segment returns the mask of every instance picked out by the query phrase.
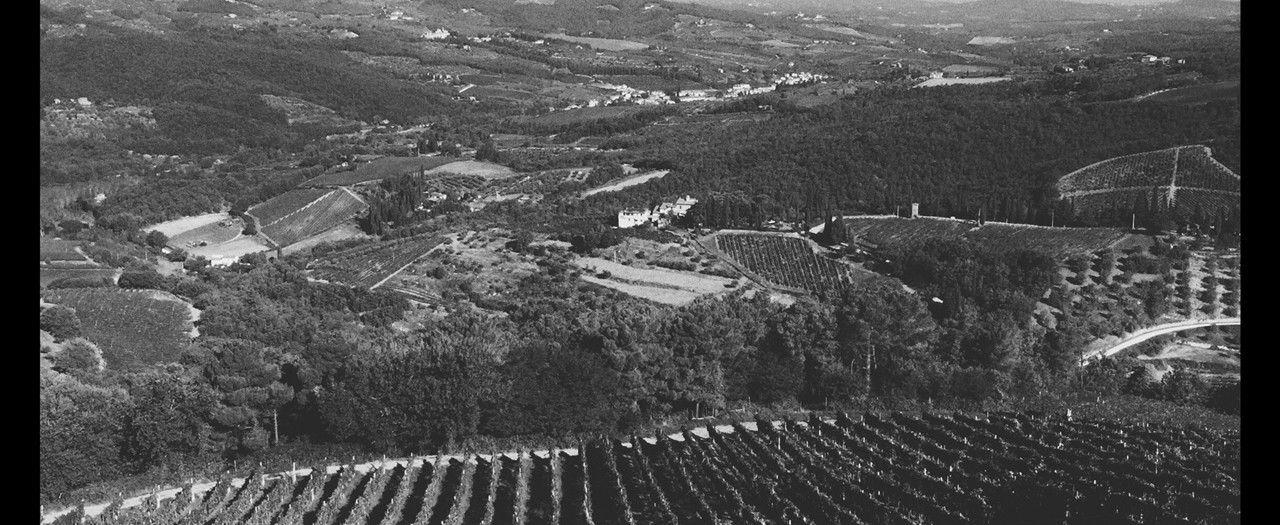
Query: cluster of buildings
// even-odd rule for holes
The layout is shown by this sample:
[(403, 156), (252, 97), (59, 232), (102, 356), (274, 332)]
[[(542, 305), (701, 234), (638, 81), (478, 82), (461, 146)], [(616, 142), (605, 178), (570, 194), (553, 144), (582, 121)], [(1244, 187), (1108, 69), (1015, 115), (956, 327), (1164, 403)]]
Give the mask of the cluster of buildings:
[(435, 40), (440, 40), (445, 39), (451, 36), (450, 32), (442, 28), (440, 28), (435, 30), (422, 33), (420, 37), (424, 39)]
[(655, 226), (662, 227), (668, 226), (674, 218), (684, 216), (697, 200), (687, 195), (673, 202), (664, 202), (651, 209), (623, 210), (618, 213), (617, 224), (618, 228), (630, 228), (652, 222)]
[[(1174, 60), (1167, 56), (1160, 57), (1150, 54), (1146, 54), (1140, 57), (1140, 62), (1146, 64), (1154, 64), (1159, 63), (1165, 65), (1170, 64)], [(1185, 64), (1185, 59), (1180, 59), (1176, 60), (1176, 64)]]
[(805, 84), (830, 79), (831, 77), (827, 75), (805, 72), (791, 72), (785, 74), (774, 82), (776, 86), (785, 86)]
[(618, 85), (606, 83), (596, 83), (591, 86), (615, 92), (601, 99), (592, 99), (583, 104), (574, 104), (563, 108), (569, 110), (581, 108), (625, 104), (650, 105), (670, 104), (679, 101), (703, 101), (746, 96), (772, 92), (780, 86), (799, 85), (829, 79), (829, 75), (802, 72), (784, 74), (772, 85), (754, 87), (746, 83), (737, 84), (724, 90), (714, 89), (692, 89), (680, 90), (674, 99), (666, 92), (658, 90), (643, 90), (624, 85)]

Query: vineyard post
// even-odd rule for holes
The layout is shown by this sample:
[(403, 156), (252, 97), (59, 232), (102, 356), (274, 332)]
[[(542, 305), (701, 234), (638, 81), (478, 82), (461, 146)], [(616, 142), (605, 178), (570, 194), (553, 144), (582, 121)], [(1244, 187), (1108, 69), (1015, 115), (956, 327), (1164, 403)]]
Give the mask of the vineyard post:
[(866, 372), (865, 370), (866, 395), (869, 397), (871, 393), (871, 369), (874, 356), (874, 343), (870, 347), (870, 351), (867, 355)]

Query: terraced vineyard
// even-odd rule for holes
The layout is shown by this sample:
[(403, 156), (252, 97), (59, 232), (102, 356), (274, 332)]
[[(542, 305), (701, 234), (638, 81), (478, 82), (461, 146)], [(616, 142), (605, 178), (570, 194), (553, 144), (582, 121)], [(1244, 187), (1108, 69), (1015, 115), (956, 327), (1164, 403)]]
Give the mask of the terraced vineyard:
[(169, 293), (147, 290), (125, 290), (114, 288), (77, 288), (52, 290), (42, 293), (45, 301), (74, 308), (82, 324), (85, 337), (97, 344), (102, 351), (108, 367), (121, 370), (157, 363), (176, 361), (190, 340), (191, 323), (189, 305)]
[(364, 288), (369, 288), (391, 276), (405, 266), (422, 256), (445, 240), (442, 236), (423, 235), (364, 245), (326, 255), (311, 263), (312, 276), (318, 279)]
[(715, 236), (716, 247), (727, 256), (750, 271), (777, 285), (816, 293), (840, 288), (855, 282), (873, 278), (875, 274), (860, 271), (850, 266), (816, 254), (805, 240), (794, 237), (774, 235), (722, 233)]
[(274, 223), (293, 213), (330, 193), (329, 189), (298, 189), (289, 191), (263, 202), (248, 209), (247, 213), (258, 220), (259, 226), (263, 226)]
[(1101, 213), (1113, 208), (1130, 210), (1137, 199), (1146, 199), (1149, 204), (1154, 198), (1158, 204), (1175, 207), (1179, 211), (1189, 214), (1198, 211), (1212, 215), (1224, 210), (1228, 212), (1240, 203), (1241, 177), (1213, 158), (1208, 147), (1196, 145), (1180, 147), (1114, 158), (1084, 167), (1061, 178), (1056, 186), (1062, 198), (1070, 200), (1078, 212)]
[(1058, 183), (1058, 189), (1065, 197), (1077, 192), (1123, 188), (1142, 187), (1149, 188), (1153, 186), (1168, 185), (1178, 165), (1177, 160), (1181, 147), (1116, 157), (1090, 165), (1064, 176)]
[(1075, 254), (1086, 254), (1109, 247), (1129, 236), (1124, 230), (1113, 228), (1056, 228), (1028, 225), (988, 222), (979, 228), (974, 222), (949, 219), (925, 217), (910, 219), (894, 217), (855, 217), (843, 219), (847, 234), (872, 243), (883, 249), (905, 246), (919, 242), (935, 239), (963, 237), (998, 250), (1008, 250), (1024, 248), (1037, 250), (1060, 259)]
[(962, 235), (974, 226), (970, 221), (923, 217), (915, 219), (891, 217), (865, 217), (847, 218), (843, 220), (846, 233), (850, 238), (855, 237), (886, 247), (905, 245), (925, 240), (956, 237)]
[(1053, 228), (1024, 225), (986, 222), (982, 227), (974, 229), (967, 233), (966, 237), (986, 246), (1002, 251), (1017, 249), (1032, 249), (1048, 254), (1060, 260), (1074, 254), (1086, 254), (1105, 249), (1120, 241), (1130, 235), (1123, 230), (1115, 228)]
[[(368, 208), (367, 204), (348, 190), (342, 189), (333, 190), (294, 190), (251, 209), (247, 212), (259, 219), (259, 231), (269, 237), (276, 245), (283, 247), (320, 233), (350, 219)], [(323, 193), (309, 201), (304, 201), (305, 197), (313, 196), (317, 191)], [(283, 197), (281, 202), (272, 202)]]
[[(1240, 433), (1000, 413), (985, 416), (873, 414), (803, 422), (749, 423), (626, 442), (593, 442), (567, 452), (458, 457), (359, 470), (349, 467), (297, 478), (255, 476), (240, 484), (223, 481), (211, 489), (103, 513), (107, 524), (169, 523), (380, 524), (506, 524), (525, 525), (604, 523), (651, 525), (706, 523), (923, 524), (1011, 523), (1120, 524), (1165, 523), (1227, 524), (1240, 522)], [(69, 522), (79, 519), (73, 513), (60, 518)]]

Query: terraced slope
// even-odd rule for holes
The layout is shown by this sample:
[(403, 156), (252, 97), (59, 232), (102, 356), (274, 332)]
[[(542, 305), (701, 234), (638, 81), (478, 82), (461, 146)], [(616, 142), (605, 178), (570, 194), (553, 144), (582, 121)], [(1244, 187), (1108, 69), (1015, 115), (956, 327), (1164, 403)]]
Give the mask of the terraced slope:
[(346, 188), (329, 190), (317, 189), (292, 190), (247, 210), (248, 214), (258, 219), (259, 231), (277, 245), (283, 247), (320, 233), (354, 217), (368, 208), (367, 203)]
[(424, 255), (444, 241), (444, 237), (428, 235), (418, 236), (369, 244), (325, 255), (311, 264), (313, 278), (369, 289), (374, 287), (393, 275), (405, 266)]
[(1240, 203), (1241, 177), (1211, 157), (1211, 151), (1207, 146), (1193, 145), (1118, 157), (1093, 164), (1066, 175), (1058, 181), (1057, 188), (1061, 198), (1070, 200), (1078, 211), (1098, 213), (1112, 208), (1129, 209), (1144, 209), (1159, 206), (1175, 209), (1185, 214), (1199, 214), (1216, 215), (1221, 210), (1229, 211)]
[(102, 523), (278, 523), (424, 523), (477, 524), (624, 523), (654, 525), (681, 523), (951, 524), (1004, 523), (1130, 524), (1151, 523), (1236, 524), (1240, 518), (1240, 432), (1220, 431), (999, 413), (987, 415), (867, 415), (801, 422), (753, 422), (620, 442), (592, 442), (559, 451), (438, 457), (433, 461), (410, 461), (314, 470), (295, 479), (287, 475), (224, 481), (198, 492), (104, 514)]
[(191, 339), (191, 309), (187, 303), (169, 293), (150, 290), (126, 290), (114, 288), (76, 288), (46, 291), (43, 296), (45, 301), (72, 307), (81, 321), (85, 337), (98, 345), (109, 368), (117, 370), (126, 370), (151, 364), (176, 361)]

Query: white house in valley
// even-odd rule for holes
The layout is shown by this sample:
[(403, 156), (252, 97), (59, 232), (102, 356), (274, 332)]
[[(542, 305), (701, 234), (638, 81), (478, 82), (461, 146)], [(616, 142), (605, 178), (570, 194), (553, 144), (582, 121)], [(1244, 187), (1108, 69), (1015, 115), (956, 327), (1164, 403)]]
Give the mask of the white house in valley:
[(629, 228), (641, 225), (653, 221), (654, 215), (651, 210), (623, 210), (618, 213), (617, 224), (618, 228)]
[(617, 224), (619, 228), (629, 228), (642, 225), (651, 222), (660, 227), (668, 226), (674, 218), (685, 215), (697, 200), (687, 195), (673, 202), (664, 202), (649, 210), (623, 210), (618, 213)]

